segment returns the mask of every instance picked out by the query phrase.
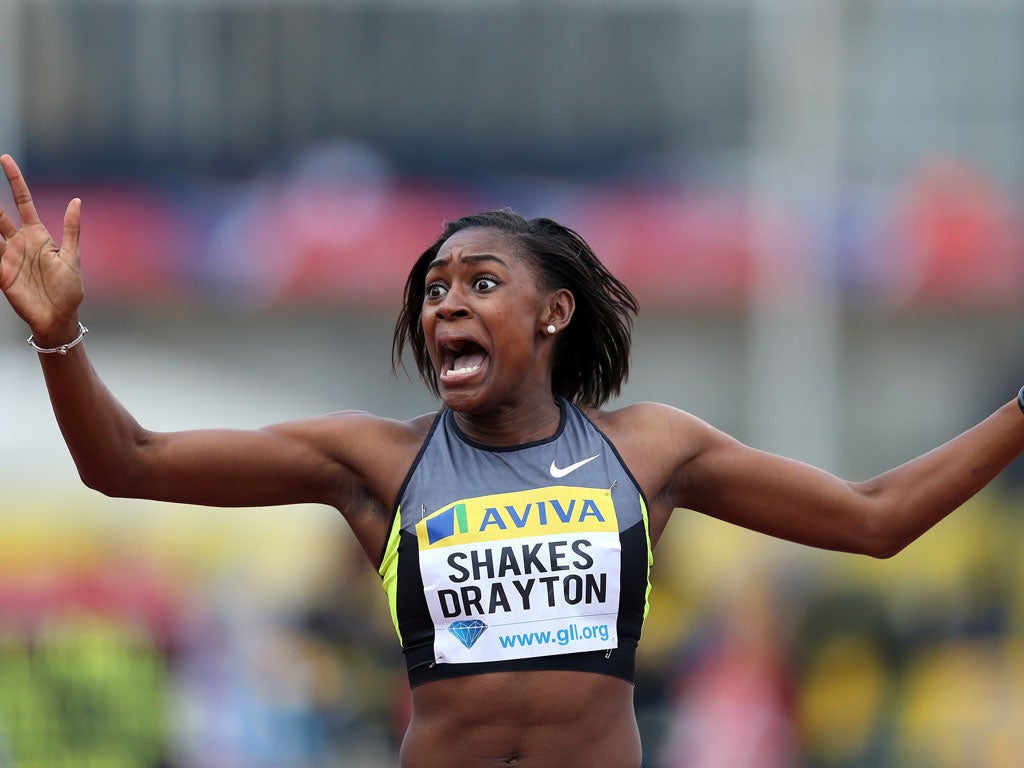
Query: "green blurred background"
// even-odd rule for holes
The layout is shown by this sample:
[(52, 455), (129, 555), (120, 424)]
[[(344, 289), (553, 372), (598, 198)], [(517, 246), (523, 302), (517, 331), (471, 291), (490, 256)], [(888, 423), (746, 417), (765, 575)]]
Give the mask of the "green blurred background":
[[(850, 479), (864, 479), (941, 443), (1010, 399), (1023, 382), (1024, 210), (1024, 1), (1012, 0), (6, 0), (0, 4), (0, 149), (19, 158), (53, 232), (69, 197), (81, 195), (90, 356), (113, 391), (148, 428), (249, 427), (349, 407), (405, 419), (436, 407), (421, 384), (390, 373), (390, 334), (407, 268), (447, 219), (495, 205), (553, 217), (579, 230), (641, 299), (632, 377), (618, 404), (655, 399), (685, 408), (751, 444), (820, 465)], [(7, 310), (0, 314), (0, 758), (2, 768), (297, 768), (393, 766), (408, 713), (408, 685), (378, 579), (335, 512), (320, 507), (228, 511), (108, 499), (82, 488), (52, 419), (25, 327)], [(746, 533), (680, 509), (656, 553), (652, 604), (640, 656), (636, 700), (648, 768), (834, 768), (1024, 765), (1024, 497), (1017, 468), (891, 561), (820, 552)]]

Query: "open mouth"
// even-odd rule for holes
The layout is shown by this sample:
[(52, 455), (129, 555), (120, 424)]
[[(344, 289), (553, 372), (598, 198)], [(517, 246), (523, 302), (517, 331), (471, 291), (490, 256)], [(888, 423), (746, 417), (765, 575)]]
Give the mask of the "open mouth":
[(470, 375), (480, 370), (487, 358), (487, 354), (480, 345), (468, 340), (453, 340), (441, 344), (441, 378), (448, 380)]

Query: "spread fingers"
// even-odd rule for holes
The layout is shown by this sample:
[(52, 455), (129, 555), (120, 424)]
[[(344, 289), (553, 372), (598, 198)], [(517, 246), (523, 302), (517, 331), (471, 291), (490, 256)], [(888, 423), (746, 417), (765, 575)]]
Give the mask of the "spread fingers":
[(12, 237), (17, 233), (17, 228), (4, 209), (0, 206), (0, 237), (4, 240), (10, 239)]
[(9, 183), (22, 223), (28, 225), (40, 223), (28, 186), (18, 166), (10, 155), (0, 155), (0, 161)]

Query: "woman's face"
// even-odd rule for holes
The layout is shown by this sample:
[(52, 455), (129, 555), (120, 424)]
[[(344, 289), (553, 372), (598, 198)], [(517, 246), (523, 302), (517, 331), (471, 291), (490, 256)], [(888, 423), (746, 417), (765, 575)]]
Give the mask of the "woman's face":
[(543, 328), (549, 322), (551, 294), (540, 289), (534, 272), (503, 234), (487, 229), (462, 230), (444, 242), (427, 270), (421, 318), (426, 344), (437, 378), (439, 392), (445, 404), (455, 410), (482, 414), (545, 394), (550, 395), (550, 352), (554, 340), (544, 339)]

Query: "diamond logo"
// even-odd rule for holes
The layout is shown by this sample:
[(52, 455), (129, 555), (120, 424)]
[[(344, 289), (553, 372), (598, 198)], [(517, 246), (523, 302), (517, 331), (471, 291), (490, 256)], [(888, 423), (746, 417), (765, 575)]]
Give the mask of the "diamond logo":
[(448, 629), (466, 648), (471, 648), (487, 628), (487, 626), (482, 620), (461, 620), (452, 623)]

